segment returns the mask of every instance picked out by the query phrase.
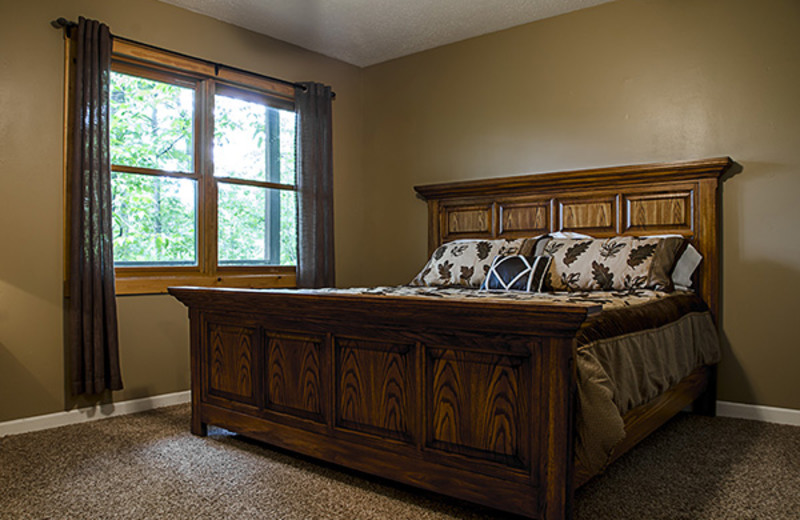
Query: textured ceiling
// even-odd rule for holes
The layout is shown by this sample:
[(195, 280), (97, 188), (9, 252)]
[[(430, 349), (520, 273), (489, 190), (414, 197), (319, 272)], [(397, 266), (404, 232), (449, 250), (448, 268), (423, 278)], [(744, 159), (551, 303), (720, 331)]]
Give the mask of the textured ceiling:
[(299, 46), (359, 66), (367, 66), (435, 47), (603, 3), (611, 0), (160, 0), (165, 2), (292, 43)]

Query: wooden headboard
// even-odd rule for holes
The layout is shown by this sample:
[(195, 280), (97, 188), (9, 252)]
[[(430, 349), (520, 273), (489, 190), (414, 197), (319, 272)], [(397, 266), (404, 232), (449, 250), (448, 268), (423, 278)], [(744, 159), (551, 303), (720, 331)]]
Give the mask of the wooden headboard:
[(660, 234), (678, 234), (688, 237), (705, 258), (696, 274), (696, 287), (716, 317), (718, 306), (719, 284), (719, 177), (735, 163), (728, 157), (693, 161), (622, 166), (416, 186), (415, 190), (428, 204), (428, 231), (429, 255), (442, 243), (461, 238), (501, 238), (531, 237), (555, 231), (574, 231), (598, 237), (622, 235), (641, 236)]

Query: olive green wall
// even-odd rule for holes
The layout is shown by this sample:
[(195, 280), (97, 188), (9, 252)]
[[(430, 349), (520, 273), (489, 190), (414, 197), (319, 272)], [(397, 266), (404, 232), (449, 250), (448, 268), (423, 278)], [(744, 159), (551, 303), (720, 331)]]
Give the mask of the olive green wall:
[(725, 400), (800, 409), (800, 343), (796, 329), (800, 288), (800, 107), (800, 2), (789, 0), (620, 0), (365, 68), (364, 171), (375, 173), (365, 179), (369, 220), (364, 239), (370, 244), (370, 262), (363, 265), (362, 284), (400, 283), (410, 280), (426, 259), (426, 205), (414, 197), (412, 186), (416, 184), (599, 166), (692, 159), (728, 155), (743, 165), (743, 171), (723, 183), (723, 282), (722, 319), (724, 359), (721, 365), (719, 398)]
[[(80, 15), (106, 22), (115, 34), (229, 65), (295, 81), (311, 80), (332, 84), (337, 94), (334, 104), (334, 127), (336, 244), (338, 252), (352, 250), (359, 241), (361, 182), (361, 69), (155, 0), (42, 0), (20, 2), (0, 1), (0, 116), (0, 421), (55, 412), (88, 404), (84, 399), (74, 403), (65, 389), (63, 297), (62, 133), (63, 117), (63, 34), (48, 24), (59, 16), (74, 20)], [(125, 389), (113, 394), (114, 402), (185, 390), (189, 388), (188, 345), (188, 322), (185, 308), (169, 296), (118, 297), (121, 365)], [(339, 279), (348, 284), (357, 275), (357, 269), (338, 255)]]

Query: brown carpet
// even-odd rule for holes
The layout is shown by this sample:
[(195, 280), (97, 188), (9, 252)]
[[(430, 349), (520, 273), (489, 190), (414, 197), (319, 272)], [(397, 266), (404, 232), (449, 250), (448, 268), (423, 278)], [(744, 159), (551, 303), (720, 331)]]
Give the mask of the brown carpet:
[[(188, 432), (189, 406), (184, 405), (138, 414), (0, 439), (0, 519), (10, 519), (282, 519), (489, 519), (506, 518), (499, 513), (417, 490), (369, 478), (270, 448), (212, 428), (208, 438), (196, 438)], [(576, 493), (576, 519), (800, 519), (800, 428), (749, 421), (681, 415)]]

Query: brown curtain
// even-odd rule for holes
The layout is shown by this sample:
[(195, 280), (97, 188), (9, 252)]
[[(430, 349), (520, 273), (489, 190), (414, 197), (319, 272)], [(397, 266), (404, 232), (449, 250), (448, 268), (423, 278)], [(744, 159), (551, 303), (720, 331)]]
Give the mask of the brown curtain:
[(304, 288), (330, 287), (335, 285), (334, 260), (332, 151), (332, 94), (330, 86), (314, 83), (304, 83), (296, 88), (295, 101), (297, 115), (298, 191), (298, 251), (297, 286)]
[(95, 394), (108, 389), (117, 390), (122, 388), (118, 356), (118, 341), (114, 270), (111, 237), (111, 185), (109, 131), (109, 92), (112, 44), (108, 27), (96, 21), (87, 20), (81, 17), (73, 36), (75, 48), (72, 112), (73, 118), (70, 193), (70, 249), (69, 344), (71, 356), (71, 385), (73, 394)]

